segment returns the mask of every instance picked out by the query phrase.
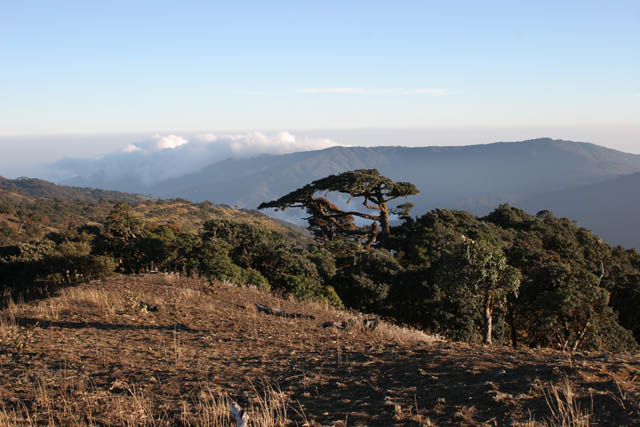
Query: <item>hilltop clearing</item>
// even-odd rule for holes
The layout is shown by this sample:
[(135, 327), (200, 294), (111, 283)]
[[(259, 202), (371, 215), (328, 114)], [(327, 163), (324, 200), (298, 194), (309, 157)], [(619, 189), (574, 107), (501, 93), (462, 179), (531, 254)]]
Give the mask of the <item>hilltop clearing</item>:
[[(637, 425), (640, 421), (640, 357), (597, 353), (563, 353), (549, 350), (515, 349), (446, 342), (420, 332), (392, 326), (382, 322), (376, 328), (365, 328), (362, 314), (278, 298), (270, 293), (171, 275), (160, 274), (145, 276), (123, 276), (64, 289), (59, 296), (28, 303), (11, 304), (0, 313), (0, 424), (11, 425), (228, 425), (228, 398), (238, 402), (258, 425), (280, 424), (295, 425), (534, 425), (553, 421), (553, 412), (603, 425)], [(302, 315), (298, 318), (280, 317), (257, 311), (256, 303)], [(571, 416), (574, 406), (562, 407), (567, 397), (570, 404), (581, 408)], [(272, 416), (271, 420), (259, 420), (259, 414)], [(321, 327), (325, 321), (339, 326)]]

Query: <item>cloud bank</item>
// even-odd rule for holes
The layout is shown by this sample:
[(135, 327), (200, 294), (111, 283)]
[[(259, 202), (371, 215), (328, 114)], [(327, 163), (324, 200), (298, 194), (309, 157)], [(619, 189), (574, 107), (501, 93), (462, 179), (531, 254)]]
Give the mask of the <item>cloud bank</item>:
[(446, 89), (439, 88), (423, 89), (408, 89), (400, 88), (378, 89), (371, 89), (355, 87), (336, 87), (332, 88), (305, 88), (296, 90), (297, 93), (302, 94), (345, 94), (368, 95), (446, 95), (452, 93)]
[(167, 179), (180, 177), (197, 171), (216, 162), (230, 158), (248, 158), (263, 154), (282, 154), (321, 149), (341, 145), (328, 138), (299, 138), (288, 132), (281, 132), (273, 135), (269, 135), (259, 132), (222, 135), (204, 134), (187, 137), (173, 134), (167, 135), (155, 135), (146, 140), (126, 145), (121, 151), (94, 159), (64, 158), (49, 165), (48, 178), (58, 182), (79, 183), (84, 182), (88, 185), (98, 185), (98, 179), (101, 185), (114, 184), (113, 188), (131, 190), (135, 185), (150, 186)]

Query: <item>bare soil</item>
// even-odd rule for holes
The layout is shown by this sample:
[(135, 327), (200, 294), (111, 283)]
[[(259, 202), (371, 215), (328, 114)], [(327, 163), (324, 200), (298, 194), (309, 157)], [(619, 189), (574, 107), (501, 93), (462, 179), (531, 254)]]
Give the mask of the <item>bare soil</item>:
[[(592, 425), (640, 425), (640, 357), (636, 355), (574, 354), (538, 349), (494, 347), (448, 342), (384, 324), (372, 331), (362, 325), (363, 316), (315, 304), (303, 304), (259, 291), (164, 275), (122, 276), (63, 290), (60, 296), (10, 306), (0, 313), (0, 413), (5, 423), (36, 425), (179, 425), (208, 424), (200, 416), (207, 395), (224, 394), (247, 409), (268, 389), (279, 391), (287, 400), (288, 425), (516, 425), (559, 424), (552, 414), (559, 407), (552, 390), (571, 390), (572, 395), (559, 394)], [(313, 317), (288, 318), (257, 311), (255, 303)], [(350, 319), (357, 321), (347, 329), (320, 326), (326, 321), (341, 323)]]

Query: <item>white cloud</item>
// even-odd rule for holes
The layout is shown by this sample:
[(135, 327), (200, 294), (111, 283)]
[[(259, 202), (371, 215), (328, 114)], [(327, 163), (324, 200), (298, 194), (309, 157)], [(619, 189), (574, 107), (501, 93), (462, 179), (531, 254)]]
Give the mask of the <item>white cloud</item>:
[(334, 88), (305, 88), (296, 90), (296, 93), (303, 94), (345, 94), (368, 95), (422, 95), (445, 95), (451, 93), (446, 89), (437, 88), (429, 89), (406, 89), (400, 88), (378, 89), (372, 89), (353, 87), (338, 87)]
[(188, 140), (180, 136), (174, 135), (168, 135), (164, 136), (155, 134), (152, 139), (155, 141), (155, 148), (160, 150), (169, 149), (174, 149), (180, 146), (187, 144)]
[(260, 154), (282, 154), (321, 149), (339, 145), (338, 143), (329, 139), (313, 138), (307, 138), (297, 139), (296, 136), (288, 132), (284, 131), (273, 136), (269, 136), (260, 132), (254, 132), (239, 134), (234, 134), (225, 136), (220, 139), (223, 143), (227, 144), (232, 153), (232, 157), (251, 157)]
[(60, 180), (77, 176), (83, 177), (100, 176), (104, 183), (140, 182), (145, 185), (149, 186), (170, 178), (174, 178), (198, 171), (216, 162), (230, 158), (248, 158), (263, 154), (282, 154), (321, 149), (340, 145), (331, 139), (299, 137), (285, 131), (275, 134), (266, 134), (259, 132), (240, 133), (227, 135), (201, 134), (189, 138), (177, 135), (154, 135), (148, 140), (126, 145), (122, 151), (106, 155), (97, 159), (65, 158), (50, 165), (50, 176)]

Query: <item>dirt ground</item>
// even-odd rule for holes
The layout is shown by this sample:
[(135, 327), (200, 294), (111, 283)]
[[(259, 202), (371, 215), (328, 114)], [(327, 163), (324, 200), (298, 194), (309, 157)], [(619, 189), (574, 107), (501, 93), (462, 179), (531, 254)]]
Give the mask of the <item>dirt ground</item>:
[[(19, 425), (217, 425), (205, 414), (215, 396), (229, 397), (251, 413), (276, 395), (284, 424), (353, 426), (430, 425), (561, 425), (561, 417), (582, 420), (583, 425), (640, 425), (640, 356), (605, 354), (569, 354), (550, 350), (492, 347), (449, 342), (382, 323), (374, 329), (363, 326), (364, 316), (315, 304), (303, 304), (258, 291), (172, 276), (152, 275), (119, 277), (63, 290), (59, 297), (11, 305), (0, 313), (0, 423)], [(257, 311), (257, 303), (304, 317), (284, 317)]]

